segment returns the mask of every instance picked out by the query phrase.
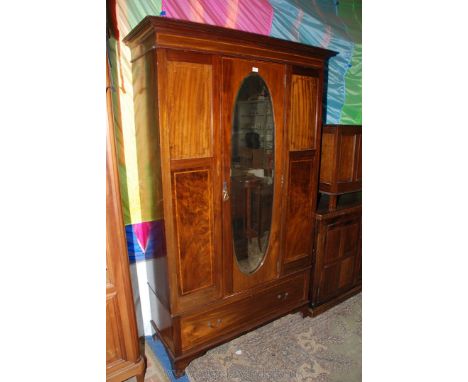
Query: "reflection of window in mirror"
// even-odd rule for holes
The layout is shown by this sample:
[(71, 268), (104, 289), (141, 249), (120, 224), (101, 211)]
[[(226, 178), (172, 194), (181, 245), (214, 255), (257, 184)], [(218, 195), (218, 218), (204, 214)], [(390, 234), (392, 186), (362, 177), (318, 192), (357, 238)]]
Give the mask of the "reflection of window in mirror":
[(267, 85), (259, 74), (251, 74), (245, 78), (240, 87), (235, 101), (232, 131), (231, 184), (231, 201), (232, 223), (235, 255), (240, 269), (245, 273), (252, 273), (260, 266), (263, 261), (268, 245), (272, 214), (274, 162), (274, 122), (271, 98)]

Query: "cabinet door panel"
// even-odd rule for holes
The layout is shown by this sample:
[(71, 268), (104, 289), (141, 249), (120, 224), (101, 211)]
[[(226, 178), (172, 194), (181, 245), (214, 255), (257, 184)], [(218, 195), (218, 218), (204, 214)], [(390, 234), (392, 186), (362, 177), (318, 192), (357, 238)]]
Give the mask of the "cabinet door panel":
[(167, 65), (167, 81), (168, 87), (167, 92), (168, 100), (170, 152), (171, 159), (178, 159), (204, 157), (210, 157), (212, 153), (212, 68), (211, 62), (205, 63), (174, 61), (168, 60)]
[(325, 131), (322, 135), (322, 140), (321, 145), (322, 149), (321, 153), (320, 172), (320, 182), (322, 183), (331, 184), (333, 179), (334, 163), (334, 154), (335, 138), (336, 140), (335, 134), (325, 133)]
[(317, 120), (317, 95), (318, 77), (307, 75), (293, 74), (291, 81), (291, 104), (289, 130), (289, 144), (290, 150), (307, 150), (316, 148)]
[(178, 249), (179, 273), (179, 294), (184, 295), (200, 289), (213, 286), (213, 258), (214, 254), (213, 237), (213, 208), (211, 178), (209, 169), (199, 169), (195, 170), (175, 172), (173, 178), (174, 200)]
[(354, 271), (355, 257), (351, 256), (346, 258), (340, 263), (340, 269), (339, 282), (337, 286), (339, 290), (340, 289), (351, 287), (353, 282)]
[[(281, 180), (284, 170), (284, 106), (286, 65), (281, 64), (232, 58), (222, 58), (222, 84), (223, 88), (222, 95), (223, 149), (223, 180), (227, 194), (232, 196), (236, 186), (235, 182), (231, 180), (238, 170), (232, 168), (232, 140), (237, 97), (245, 79), (254, 73), (260, 77), (268, 89), (268, 93), (271, 97), (272, 115), (267, 117), (272, 119), (274, 143), (272, 146), (274, 151), (274, 172), (273, 177), (265, 171), (254, 170), (250, 178), (257, 182), (265, 181), (267, 177), (272, 178), (273, 186), (273, 195), (262, 195), (262, 201), (272, 205), (267, 208), (271, 212), (271, 225), (268, 243), (263, 260), (252, 273), (246, 274), (240, 268), (233, 252), (233, 225), (228, 223), (233, 221), (233, 213), (243, 213), (248, 210), (247, 198), (240, 200), (236, 198), (225, 198), (223, 204), (223, 252), (225, 257), (226, 283), (226, 291), (230, 293), (244, 290), (257, 286), (278, 276), (278, 262), (279, 254), (282, 184)], [(247, 245), (258, 242), (261, 217), (252, 217), (252, 226), (257, 232), (253, 233)], [(267, 162), (267, 155), (262, 158), (252, 158), (252, 163), (256, 161)], [(267, 146), (259, 142), (260, 151)], [(249, 221), (249, 214), (245, 212), (245, 221)], [(242, 134), (247, 139), (247, 129)], [(230, 203), (239, 203), (238, 208)], [(254, 169), (261, 166), (251, 165)], [(262, 213), (267, 210), (262, 206)], [(256, 98), (262, 98), (259, 93)]]
[(341, 231), (340, 227), (335, 227), (337, 228), (332, 228), (328, 230), (326, 237), (325, 248), (325, 254), (324, 263), (327, 264), (334, 261), (340, 257), (340, 245), (341, 241), (340, 239), (341, 235)]
[(319, 159), (316, 150), (319, 146), (321, 112), (320, 111), (322, 80), (319, 71), (311, 68), (292, 67), (290, 73), (290, 87), (288, 97), (289, 110), (287, 120), (287, 145), (288, 172), (285, 180), (287, 185), (284, 199), (286, 208), (283, 223), (283, 271), (289, 267), (284, 265), (302, 258), (310, 257), (312, 253), (312, 247), (314, 224), (313, 213), (316, 207), (319, 163)]
[(167, 236), (168, 268), (170, 282), (174, 287), (169, 291), (171, 298), (171, 313), (175, 314), (213, 301), (221, 297), (221, 282), (222, 276), (220, 198), (221, 189), (219, 177), (221, 150), (212, 143), (220, 140), (219, 121), (213, 116), (219, 114), (219, 100), (214, 95), (219, 93), (219, 81), (214, 79), (219, 77), (219, 59), (214, 55), (161, 49), (157, 51), (158, 67), (158, 81), (160, 100), (162, 158), (161, 162), (163, 189), (164, 195), (173, 195), (164, 203), (165, 231)]
[(314, 175), (314, 156), (305, 156), (297, 159), (290, 158), (289, 181), (288, 190), (286, 218), (287, 226), (286, 239), (285, 262), (293, 261), (299, 258), (311, 255), (312, 241), (313, 217), (313, 199), (311, 195), (314, 183), (313, 177)]
[(325, 227), (320, 234), (325, 236), (325, 241), (322, 248), (318, 249), (318, 261), (321, 271), (317, 275), (319, 282), (319, 290), (317, 302), (322, 303), (352, 288), (359, 281), (360, 265), (360, 217), (354, 216), (332, 222), (324, 223)]
[(320, 284), (319, 294), (318, 298), (319, 302), (325, 301), (327, 299), (332, 297), (338, 293), (338, 287), (340, 272), (340, 263), (335, 263), (329, 266), (325, 266), (322, 273)]
[(356, 135), (352, 135), (342, 134), (340, 138), (341, 140), (339, 156), (340, 157), (337, 176), (337, 182), (349, 182), (353, 181), (353, 176), (355, 171), (354, 168), (356, 164), (355, 161), (355, 153)]
[(356, 256), (359, 240), (359, 222), (355, 221), (357, 222), (351, 223), (343, 228), (343, 251), (345, 255), (352, 253)]

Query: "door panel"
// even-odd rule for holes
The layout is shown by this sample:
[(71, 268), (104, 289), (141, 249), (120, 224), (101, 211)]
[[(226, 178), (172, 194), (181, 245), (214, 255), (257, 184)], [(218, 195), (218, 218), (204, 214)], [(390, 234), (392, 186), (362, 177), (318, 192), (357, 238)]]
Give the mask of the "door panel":
[(170, 119), (169, 137), (170, 141), (170, 151), (171, 159), (178, 159), (204, 157), (212, 157), (212, 101), (213, 97), (212, 70), (212, 65), (209, 59), (203, 64), (204, 55), (199, 62), (167, 61), (168, 104)]
[(356, 283), (360, 266), (359, 251), (360, 237), (360, 218), (355, 218), (348, 220), (344, 220), (336, 223), (332, 223), (327, 226), (324, 233), (325, 237), (323, 258), (320, 262), (324, 265), (321, 273), (318, 299), (318, 303), (324, 302), (345, 291), (353, 287)]
[[(281, 194), (282, 186), (281, 179), (284, 169), (283, 121), (284, 115), (285, 73), (285, 65), (280, 64), (231, 58), (222, 58), (222, 65), (222, 113), (223, 135), (223, 182), (225, 182), (226, 197), (223, 203), (223, 222), (232, 222), (231, 204), (232, 200), (229, 196), (236, 184), (231, 181), (231, 177), (234, 173), (231, 168), (232, 150), (231, 144), (236, 98), (245, 78), (253, 73), (261, 77), (268, 89), (268, 94), (271, 95), (272, 115), (274, 127), (274, 157), (273, 192), (271, 204), (271, 227), (268, 244), (263, 261), (253, 273), (246, 274), (240, 270), (233, 251), (233, 232), (231, 224), (223, 224), (223, 246), (225, 258), (226, 280), (226, 291), (230, 293), (248, 289), (278, 277), (279, 242), (281, 210)], [(237, 215), (249, 210), (244, 204), (251, 199), (247, 198), (235, 198), (232, 209)], [(253, 171), (253, 178), (258, 182), (268, 176), (266, 172)], [(257, 153), (252, 150), (252, 158), (247, 158), (253, 162), (266, 159), (254, 158)], [(264, 195), (260, 192), (258, 198), (271, 198), (271, 195)], [(240, 203), (245, 206), (236, 205)], [(259, 205), (263, 205), (260, 200)]]
[[(170, 158), (162, 157), (163, 179), (166, 194), (172, 194), (172, 202), (166, 206), (165, 215), (174, 217), (166, 225), (168, 251), (177, 255), (168, 259), (172, 282), (177, 287), (170, 291), (172, 298), (172, 313), (176, 313), (214, 301), (222, 296), (221, 214), (220, 209), (221, 198), (219, 180), (221, 149), (213, 143), (220, 141), (219, 122), (214, 116), (219, 113), (219, 99), (213, 95), (219, 94), (219, 73), (219, 58), (213, 55), (161, 49), (158, 53), (158, 79), (163, 84), (159, 89), (161, 96), (160, 105), (163, 124), (161, 135), (161, 143), (164, 152)], [(170, 173), (170, 177), (165, 178), (165, 172)]]
[(213, 213), (212, 184), (210, 170), (205, 168), (189, 171), (182, 171), (174, 172), (173, 178), (174, 200), (178, 249), (179, 273), (179, 294), (184, 295), (203, 288), (212, 287), (214, 279), (213, 258), (214, 254), (213, 237), (213, 224), (212, 217)]
[(318, 70), (308, 68), (292, 67), (290, 73), (291, 83), (288, 100), (290, 110), (287, 121), (288, 172), (286, 182), (287, 188), (284, 193), (285, 215), (283, 230), (284, 234), (283, 238), (284, 248), (283, 265), (289, 263), (311, 256), (314, 226), (313, 214), (316, 206), (319, 160), (316, 150), (319, 146), (320, 126), (320, 106), (321, 99), (320, 92), (322, 81)]
[(286, 213), (287, 228), (286, 233), (286, 239), (285, 262), (290, 262), (311, 255), (312, 242), (313, 212), (311, 192), (313, 186), (314, 164), (314, 152), (309, 152), (305, 155), (295, 159), (296, 153), (291, 153), (289, 173), (288, 196), (288, 203)]
[(353, 181), (353, 175), (355, 171), (355, 157), (356, 139), (356, 135), (342, 134), (340, 138), (341, 140), (339, 148), (339, 158), (340, 158), (338, 167), (337, 176), (337, 182), (349, 182)]
[(290, 120), (288, 128), (289, 132), (289, 144), (290, 150), (307, 150), (316, 148), (317, 121), (316, 120), (317, 104), (315, 101), (317, 95), (318, 77), (314, 77), (307, 75), (293, 74), (291, 82), (291, 103)]

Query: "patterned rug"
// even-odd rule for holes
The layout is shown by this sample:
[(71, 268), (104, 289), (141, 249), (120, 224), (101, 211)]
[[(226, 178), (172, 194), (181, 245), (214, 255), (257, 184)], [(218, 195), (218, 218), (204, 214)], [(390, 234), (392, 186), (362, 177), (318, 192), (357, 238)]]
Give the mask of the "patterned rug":
[(301, 381), (314, 382), (357, 382), (362, 380), (361, 364), (362, 300), (360, 293), (332, 309), (314, 318), (302, 318), (300, 314), (288, 315), (243, 336), (209, 351), (203, 356), (193, 361), (185, 370), (191, 382), (262, 382), (266, 381), (285, 382)]

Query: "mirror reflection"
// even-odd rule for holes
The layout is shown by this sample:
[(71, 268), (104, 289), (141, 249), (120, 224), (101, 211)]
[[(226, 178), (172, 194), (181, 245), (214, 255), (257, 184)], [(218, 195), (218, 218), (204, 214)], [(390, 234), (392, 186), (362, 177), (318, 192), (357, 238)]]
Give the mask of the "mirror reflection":
[(251, 74), (244, 79), (238, 92), (235, 104), (232, 129), (231, 174), (231, 209), (234, 252), (240, 269), (245, 273), (253, 273), (262, 263), (268, 246), (272, 216), (274, 165), (274, 122), (271, 98), (266, 84), (259, 74)]

